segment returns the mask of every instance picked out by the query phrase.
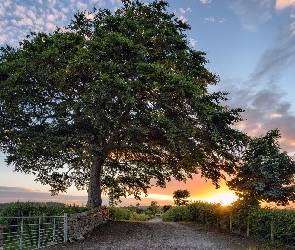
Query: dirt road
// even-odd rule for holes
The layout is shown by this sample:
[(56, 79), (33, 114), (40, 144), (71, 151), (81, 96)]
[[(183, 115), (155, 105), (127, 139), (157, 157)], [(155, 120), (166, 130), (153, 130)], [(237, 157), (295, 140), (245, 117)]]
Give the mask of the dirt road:
[(126, 249), (130, 250), (134, 249), (139, 250), (147, 249), (168, 250), (177, 249), (184, 250), (188, 249), (205, 250), (248, 250), (285, 249), (289, 249), (287, 248), (270, 247), (265, 244), (250, 240), (248, 238), (239, 236), (231, 235), (227, 233), (217, 232), (215, 229), (205, 228), (194, 223), (161, 222), (161, 218), (151, 222), (109, 222), (100, 226), (88, 236), (85, 240), (72, 243), (63, 244), (46, 249), (51, 250), (55, 249), (84, 250), (109, 249)]

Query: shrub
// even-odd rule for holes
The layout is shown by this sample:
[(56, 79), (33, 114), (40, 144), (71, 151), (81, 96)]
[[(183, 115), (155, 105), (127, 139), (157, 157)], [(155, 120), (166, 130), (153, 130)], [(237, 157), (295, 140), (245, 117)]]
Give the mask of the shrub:
[(130, 219), (130, 221), (147, 221), (153, 218), (155, 217), (149, 215), (143, 214), (139, 214), (135, 212), (131, 212)]
[(170, 208), (167, 212), (162, 215), (162, 220), (165, 221), (175, 221), (173, 222), (180, 221), (189, 221), (191, 216), (190, 215), (189, 211), (188, 206), (177, 206)]
[(164, 213), (166, 212), (171, 208), (173, 207), (170, 205), (164, 205), (162, 209)]
[(109, 210), (109, 219), (115, 221), (130, 220), (131, 214), (132, 211), (130, 209), (118, 207), (110, 207)]

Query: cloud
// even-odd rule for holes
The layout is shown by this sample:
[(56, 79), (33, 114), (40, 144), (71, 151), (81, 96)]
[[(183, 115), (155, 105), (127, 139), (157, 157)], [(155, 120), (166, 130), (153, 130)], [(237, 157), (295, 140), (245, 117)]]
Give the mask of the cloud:
[(21, 42), (30, 31), (50, 33), (58, 27), (62, 28), (68, 24), (75, 13), (79, 10), (87, 9), (88, 3), (93, 4), (93, 1), (99, 6), (104, 4), (104, 1), (100, 0), (79, 1), (71, 0), (60, 1), (54, 0), (39, 0), (34, 2), (32, 1), (3, 0), (0, 6), (0, 30), (1, 34), (0, 39), (0, 46), (7, 44), (11, 46), (18, 46), (20, 40)]
[(115, 3), (120, 4), (122, 4), (121, 0), (110, 0), (111, 4), (114, 5)]
[(295, 61), (295, 36), (291, 34), (289, 29), (283, 28), (278, 31), (277, 35), (274, 39), (273, 46), (265, 51), (261, 56), (253, 72), (250, 77), (250, 82), (264, 82), (270, 84), (275, 83), (281, 76), (281, 72), (284, 72), (284, 70), (289, 68), (294, 65)]
[(87, 4), (83, 3), (78, 1), (77, 4), (78, 11), (79, 10), (87, 10)]
[(219, 21), (219, 23), (227, 22), (226, 21), (226, 19), (225, 18), (221, 18)]
[(275, 5), (277, 9), (283, 9), (290, 6), (295, 6), (295, 0), (276, 0), (276, 5)]
[[(87, 197), (85, 196), (79, 196), (65, 195), (61, 194), (59, 195), (53, 196), (48, 192), (42, 192), (38, 190), (35, 190), (24, 187), (14, 187), (0, 186), (0, 191), (1, 203), (6, 203), (19, 201), (24, 202), (30, 201), (47, 202), (57, 202), (68, 203), (73, 204), (73, 203), (81, 205), (87, 203)], [(107, 204), (107, 200), (105, 197), (104, 200), (105, 204)]]
[[(288, 152), (295, 158), (295, 114), (293, 113), (291, 103), (286, 101), (287, 94), (279, 84), (285, 72), (293, 69), (295, 62), (295, 37), (288, 28), (284, 28), (280, 27), (269, 48), (262, 53), (253, 70), (247, 79), (229, 79), (221, 81), (219, 86), (217, 85), (216, 89), (226, 91), (231, 90), (230, 95), (231, 98), (226, 104), (233, 108), (240, 107), (246, 111), (242, 114), (245, 120), (237, 124), (237, 128), (242, 130), (253, 136), (259, 136), (266, 133), (269, 130), (277, 128), (281, 131), (282, 137), (280, 141), (281, 147)], [(293, 81), (285, 84), (293, 85)]]
[(215, 18), (213, 17), (207, 17), (203, 19), (205, 20), (204, 21), (205, 23), (210, 22), (214, 22), (215, 20)]
[(192, 38), (190, 39), (189, 40), (190, 44), (194, 47), (196, 44), (197, 42), (198, 41)]
[(257, 28), (258, 24), (263, 23), (271, 19), (273, 12), (273, 4), (272, 0), (254, 0), (250, 1), (240, 0), (231, 0), (229, 3), (231, 8), (236, 14), (240, 16), (241, 22), (244, 29), (252, 30), (253, 31), (257, 30)]
[(208, 4), (212, 2), (212, 0), (201, 0), (199, 1), (203, 4)]
[(188, 22), (188, 19), (181, 15), (181, 16), (178, 17), (178, 18), (181, 22), (186, 23)]
[(186, 10), (182, 8), (179, 8), (180, 13), (183, 14), (187, 12), (192, 12), (192, 9), (188, 7)]
[(290, 18), (291, 18), (290, 30), (293, 36), (294, 34), (295, 36), (295, 0), (276, 0), (276, 6), (275, 6), (277, 10), (281, 10), (284, 9), (288, 7), (292, 7), (291, 10)]
[[(80, 195), (69, 195), (61, 194), (53, 196), (48, 192), (44, 192), (24, 187), (14, 187), (0, 186), (0, 191), (1, 203), (7, 203), (20, 201), (21, 202), (26, 202), (30, 201), (35, 202), (58, 202), (67, 204), (86, 205), (87, 203), (87, 196), (83, 195), (79, 196)], [(149, 206), (151, 203), (151, 201), (157, 201), (161, 205), (173, 204), (172, 196), (163, 194), (151, 194), (147, 197), (142, 196), (140, 200), (136, 200), (132, 197), (122, 198), (122, 202), (118, 205), (123, 206), (135, 205), (139, 202), (141, 206)], [(109, 205), (109, 201), (106, 196), (102, 196), (102, 205)]]
[(244, 81), (237, 79), (232, 79), (230, 80), (221, 81), (220, 85), (216, 87), (215, 91), (226, 91), (230, 90), (230, 99), (225, 104), (232, 108), (241, 108), (246, 111), (242, 114), (244, 120), (235, 125), (236, 128), (245, 132), (251, 136), (259, 136), (264, 134), (268, 131), (277, 128), (279, 129), (282, 135), (280, 142), (281, 147), (295, 158), (295, 117), (292, 111), (290, 102), (285, 101), (287, 93), (281, 90), (280, 86), (273, 84), (272, 88), (262, 87), (264, 86), (259, 79), (255, 82), (261, 89), (256, 89), (250, 84), (249, 80)]
[(53, 22), (55, 18), (54, 15), (50, 14), (47, 16), (47, 20), (52, 22), (52, 20)]
[(57, 1), (58, 0), (47, 0), (48, 4), (49, 7), (52, 8), (56, 5)]
[(90, 3), (95, 4), (100, 7), (104, 6), (106, 4), (105, 1), (101, 0), (90, 0)]

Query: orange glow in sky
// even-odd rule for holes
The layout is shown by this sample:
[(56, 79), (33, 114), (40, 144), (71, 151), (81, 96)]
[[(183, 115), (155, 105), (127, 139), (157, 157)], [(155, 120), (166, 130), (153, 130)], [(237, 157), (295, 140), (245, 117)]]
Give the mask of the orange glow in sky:
[(190, 196), (189, 200), (194, 201), (203, 201), (213, 203), (220, 203), (223, 205), (228, 205), (237, 199), (233, 191), (229, 190), (224, 181), (220, 182), (220, 188), (217, 190), (210, 180), (207, 181), (199, 175), (195, 175), (193, 180), (189, 180), (185, 183), (174, 180), (168, 183), (165, 189), (157, 187), (153, 187), (149, 192), (150, 195), (147, 197), (151, 198), (155, 197), (154, 194), (160, 195), (158, 197), (160, 202), (158, 203), (162, 203), (160, 200), (165, 200), (165, 202), (169, 200), (173, 203), (173, 191), (180, 189), (186, 189), (190, 192)]

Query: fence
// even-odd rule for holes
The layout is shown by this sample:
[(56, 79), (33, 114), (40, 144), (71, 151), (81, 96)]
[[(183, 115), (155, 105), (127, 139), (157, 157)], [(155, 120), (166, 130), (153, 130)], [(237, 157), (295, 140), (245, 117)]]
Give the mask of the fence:
[(108, 207), (100, 207), (102, 208), (95, 209), (80, 213), (60, 216), (50, 216), (28, 217), (0, 217), (2, 225), (0, 225), (0, 250), (15, 250), (17, 249), (22, 250), (37, 249), (69, 241), (83, 239), (84, 235), (93, 230), (97, 226), (107, 221), (109, 216), (109, 212)]
[(13, 250), (18, 249), (22, 250), (33, 249), (40, 249), (40, 248), (64, 242), (67, 242), (67, 215), (65, 214), (62, 216), (52, 216), (30, 217), (0, 217), (6, 223), (0, 227), (0, 249), (9, 250)]

